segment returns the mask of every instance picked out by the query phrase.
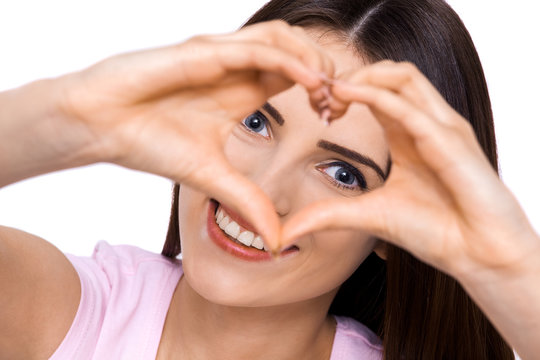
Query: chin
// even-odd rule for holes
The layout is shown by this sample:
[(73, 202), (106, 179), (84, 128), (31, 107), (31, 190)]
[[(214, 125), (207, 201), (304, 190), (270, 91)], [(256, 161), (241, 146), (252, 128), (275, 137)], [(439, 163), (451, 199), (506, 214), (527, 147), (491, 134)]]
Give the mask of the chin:
[(203, 274), (199, 273), (193, 274), (187, 266), (184, 270), (184, 276), (190, 288), (207, 301), (219, 305), (237, 307), (258, 307), (271, 306), (283, 304), (283, 299), (273, 291), (272, 292), (261, 282), (255, 284), (251, 284), (245, 279), (238, 279), (238, 273), (236, 276), (232, 274), (228, 275), (222, 271), (214, 272), (209, 269)]

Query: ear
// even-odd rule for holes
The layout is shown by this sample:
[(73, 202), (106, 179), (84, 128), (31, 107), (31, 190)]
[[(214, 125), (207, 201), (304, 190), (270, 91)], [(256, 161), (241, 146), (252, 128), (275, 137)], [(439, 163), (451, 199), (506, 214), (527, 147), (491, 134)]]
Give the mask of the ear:
[(373, 250), (377, 255), (380, 258), (384, 260), (387, 260), (387, 243), (384, 241), (380, 239), (377, 239), (377, 241)]

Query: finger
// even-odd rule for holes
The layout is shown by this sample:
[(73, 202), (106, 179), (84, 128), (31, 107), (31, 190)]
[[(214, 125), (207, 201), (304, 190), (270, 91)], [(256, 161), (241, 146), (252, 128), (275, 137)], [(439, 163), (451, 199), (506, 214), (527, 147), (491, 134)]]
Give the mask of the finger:
[[(456, 164), (457, 159), (465, 159), (469, 164), (469, 169), (480, 167), (486, 169), (487, 161), (479, 145), (470, 123), (466, 120), (450, 106), (426, 77), (412, 63), (396, 63), (389, 61), (383, 61), (351, 75), (351, 81), (361, 84), (356, 90), (356, 101), (360, 101), (361, 93), (371, 94), (364, 98), (376, 112), (381, 112), (390, 118), (409, 126), (404, 126), (414, 137), (419, 147), (424, 153), (426, 159), (434, 160), (429, 162), (431, 166), (440, 171), (452, 169), (448, 164)], [(351, 91), (352, 87), (337, 81), (335, 93), (340, 95), (340, 90)], [(353, 90), (349, 99), (344, 95), (345, 101), (351, 101)], [(337, 102), (338, 111), (341, 104)], [(433, 154), (439, 155), (438, 160)]]
[(342, 112), (344, 107), (352, 102), (357, 102), (362, 103), (368, 106), (373, 110), (384, 115), (384, 117), (378, 117), (379, 122), (385, 127), (391, 126), (393, 121), (401, 124), (406, 131), (410, 134), (418, 141), (426, 140), (441, 131), (441, 126), (419, 109), (407, 100), (390, 90), (379, 87), (367, 85), (356, 85), (345, 82), (334, 82), (332, 89), (332, 94), (337, 101), (331, 103), (332, 110), (335, 112)]
[(220, 41), (233, 42), (244, 41), (262, 43), (271, 46), (276, 47), (298, 58), (311, 69), (322, 74), (327, 78), (332, 78), (334, 74), (334, 68), (332, 60), (321, 48), (306, 32), (303, 28), (296, 26), (292, 26), (281, 20), (273, 20), (273, 21), (258, 23), (243, 28), (237, 32), (211, 38)]
[(166, 95), (190, 87), (196, 87), (214, 84), (224, 79), (228, 74), (238, 71), (254, 71), (275, 73), (302, 85), (308, 89), (316, 89), (322, 85), (320, 74), (312, 70), (297, 57), (281, 49), (269, 45), (257, 43), (213, 43), (187, 42), (180, 45), (123, 55), (108, 59), (98, 64), (89, 70), (89, 74), (98, 74), (109, 83), (117, 83), (122, 84), (122, 88), (118, 90), (127, 101), (135, 102)]
[(385, 227), (387, 223), (384, 208), (380, 202), (381, 198), (370, 196), (373, 194), (366, 194), (359, 198), (346, 200), (340, 199), (336, 199), (318, 202), (311, 205), (295, 215), (283, 225), (282, 236), (280, 245), (280, 249), (286, 248), (293, 244), (295, 240), (304, 235), (322, 230), (341, 229), (361, 230), (382, 238), (386, 238), (390, 235)]
[(400, 195), (394, 196), (382, 196), (381, 189), (354, 199), (335, 199), (313, 204), (296, 214), (284, 224), (282, 231), (282, 242), (279, 249), (284, 249), (292, 245), (301, 236), (311, 233), (324, 230), (341, 229), (358, 230), (384, 240), (408, 251), (419, 259), (440, 268), (445, 266), (442, 262), (453, 255), (444, 242), (431, 240), (447, 236), (452, 237), (453, 235), (444, 232), (456, 230), (441, 226), (433, 231), (426, 224), (434, 223), (438, 215), (429, 210), (419, 212), (411, 211), (409, 205), (401, 199), (395, 199)]
[[(341, 229), (359, 230), (406, 250), (418, 259), (441, 269), (448, 269), (448, 260), (456, 258), (456, 250), (443, 241), (433, 241), (433, 239), (441, 239), (445, 236), (453, 238), (458, 235), (444, 233), (447, 229), (443, 226), (433, 231), (426, 223), (431, 220), (430, 216), (433, 212), (424, 212), (419, 219), (417, 214), (402, 209), (403, 204), (385, 203), (383, 197), (377, 195), (378, 190), (355, 199), (337, 199), (316, 203), (298, 213), (284, 224), (280, 249), (284, 249), (294, 244), (295, 240), (306, 234), (324, 230)], [(453, 227), (450, 231), (456, 231)]]
[(365, 67), (344, 78), (347, 82), (362, 85), (368, 85), (385, 88), (393, 91), (401, 95), (417, 107), (435, 119), (447, 124), (451, 124), (460, 118), (454, 115), (455, 111), (446, 101), (433, 85), (414, 64), (407, 62), (401, 62), (397, 63), (389, 60), (385, 60)]
[[(454, 195), (460, 196), (462, 189), (478, 184), (478, 188), (482, 188), (486, 185), (480, 185), (485, 177), (477, 177), (480, 171), (486, 174), (492, 174), (493, 170), (477, 141), (473, 129), (467, 121), (461, 121), (449, 126), (433, 119), (402, 96), (384, 88), (364, 85), (358, 86), (345, 83), (336, 83), (333, 88), (334, 97), (345, 103), (357, 101), (368, 105), (388, 134), (392, 133), (392, 124), (397, 123), (411, 136), (416, 150), (421, 156), (423, 161), (436, 173), (439, 180), (446, 185)], [(395, 140), (400, 141), (399, 133), (388, 137), (391, 149)], [(394, 154), (394, 159), (400, 154)]]
[(260, 188), (236, 171), (227, 161), (223, 156), (212, 156), (215, 160), (210, 164), (199, 169), (190, 176), (187, 176), (185, 182), (203, 192), (219, 202), (224, 204), (231, 208), (239, 214), (251, 224), (262, 238), (265, 244), (271, 249), (277, 249), (280, 241), (281, 230), (281, 225), (275, 209), (272, 202)]
[(275, 73), (288, 78), (297, 83), (301, 84), (309, 90), (318, 88), (323, 85), (323, 81), (318, 73), (309, 68), (300, 59), (286, 51), (269, 45), (253, 43), (242, 43), (240, 44), (222, 44), (216, 48), (216, 54), (219, 60), (219, 64), (223, 65), (223, 71), (254, 70)]
[(230, 72), (241, 71), (253, 71), (274, 73), (304, 86), (308, 89), (315, 89), (323, 85), (319, 75), (310, 69), (296, 57), (278, 48), (263, 44), (247, 43), (229, 44), (215, 44), (212, 49), (204, 49), (212, 53), (184, 63), (179, 81), (191, 86), (204, 85), (210, 85), (225, 78)]

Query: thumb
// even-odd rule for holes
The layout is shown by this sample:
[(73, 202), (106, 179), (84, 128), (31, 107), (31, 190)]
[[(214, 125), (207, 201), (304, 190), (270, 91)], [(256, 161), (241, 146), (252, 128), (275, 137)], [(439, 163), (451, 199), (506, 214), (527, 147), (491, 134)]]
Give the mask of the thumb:
[(323, 230), (342, 229), (362, 230), (380, 238), (385, 238), (388, 234), (386, 227), (385, 214), (380, 198), (376, 194), (370, 193), (355, 199), (336, 199), (318, 202), (307, 207), (295, 215), (283, 225), (280, 247), (281, 250), (290, 246), (300, 237), (309, 233)]
[(272, 201), (266, 195), (257, 185), (250, 181), (231, 166), (223, 156), (220, 161), (216, 160), (204, 167), (193, 176), (191, 176), (189, 181), (184, 181), (207, 194), (214, 199), (232, 209), (249, 222), (262, 238), (264, 243), (271, 249), (277, 249), (280, 243), (281, 225)]

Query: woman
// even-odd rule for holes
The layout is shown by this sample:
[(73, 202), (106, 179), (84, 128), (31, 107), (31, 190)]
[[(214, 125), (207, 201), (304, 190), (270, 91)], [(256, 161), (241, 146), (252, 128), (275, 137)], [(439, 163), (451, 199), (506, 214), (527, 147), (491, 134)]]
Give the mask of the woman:
[[(534, 289), (539, 238), (482, 153), (481, 146), (492, 163), (496, 164), (487, 91), (472, 45), (454, 14), (442, 2), (333, 2), (317, 6), (311, 2), (274, 1), (252, 18), (250, 24), (279, 17), (303, 27), (305, 31), (278, 23), (257, 24), (230, 35), (196, 38), (179, 46), (114, 57), (80, 73), (36, 83), (2, 95), (2, 166), (1, 185), (42, 173), (104, 160), (171, 178), (182, 185), (175, 199), (165, 255), (174, 256), (182, 239), (183, 266), (132, 248), (113, 248), (101, 243), (93, 260), (69, 257), (70, 262), (47, 242), (13, 229), (1, 228), (3, 306), (0, 348), (5, 358), (85, 358), (151, 357), (166, 358), (344, 358), (359, 356), (398, 358), (511, 358), (513, 353), (455, 282), (372, 236), (382, 238), (459, 280), (511, 345), (524, 357), (535, 355), (539, 298)], [(436, 89), (412, 65), (387, 62), (370, 64), (382, 59), (413, 61), (434, 84)], [(373, 250), (388, 261), (388, 286), (384, 295), (384, 264), (369, 253)], [(348, 318), (329, 316), (329, 312), (357, 318), (383, 339), (384, 351), (371, 330)], [(261, 248), (256, 232), (278, 256), (276, 262)], [(530, 303), (525, 309), (514, 300), (516, 292)], [(462, 115), (455, 112), (437, 91)], [(380, 307), (386, 295), (386, 310)]]

